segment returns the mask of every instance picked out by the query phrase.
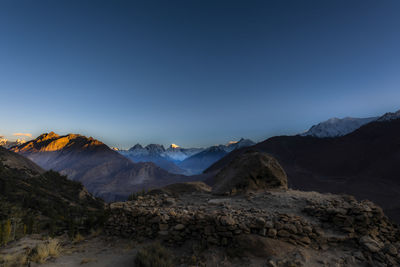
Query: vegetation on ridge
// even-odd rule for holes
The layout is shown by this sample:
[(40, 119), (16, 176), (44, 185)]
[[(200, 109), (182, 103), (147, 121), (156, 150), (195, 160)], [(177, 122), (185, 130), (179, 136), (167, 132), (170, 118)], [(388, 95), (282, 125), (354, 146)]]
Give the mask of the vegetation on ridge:
[(22, 168), (12, 168), (0, 161), (0, 244), (3, 245), (26, 234), (39, 233), (45, 232), (52, 236), (66, 232), (72, 237), (78, 232), (87, 232), (101, 226), (105, 219), (104, 204), (102, 200), (92, 197), (84, 188), (81, 183), (69, 180), (65, 177), (54, 171), (48, 171), (42, 174), (33, 173), (29, 170)]

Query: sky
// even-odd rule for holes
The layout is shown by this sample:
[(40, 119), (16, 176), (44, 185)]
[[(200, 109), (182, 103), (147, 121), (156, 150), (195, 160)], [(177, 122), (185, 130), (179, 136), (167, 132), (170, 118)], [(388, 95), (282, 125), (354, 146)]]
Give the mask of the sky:
[(193, 0), (171, 1), (71, 0), (65, 1), (2, 0), (0, 4), (0, 134), (12, 139), (19, 133), (34, 137), (44, 132), (54, 131), (60, 134), (77, 133), (95, 137), (109, 145), (127, 148), (137, 143), (177, 144), (187, 147), (196, 147), (223, 143), (243, 137), (261, 141), (271, 136), (303, 132), (314, 124), (333, 117), (369, 117), (400, 109), (400, 1), (391, 0), (275, 1), (222, 1)]

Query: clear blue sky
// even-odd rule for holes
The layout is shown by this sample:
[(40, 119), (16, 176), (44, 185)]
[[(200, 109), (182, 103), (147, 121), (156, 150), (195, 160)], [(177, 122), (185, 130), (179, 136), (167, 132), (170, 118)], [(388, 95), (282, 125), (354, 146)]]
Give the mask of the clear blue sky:
[(298, 133), (323, 120), (333, 117), (361, 117), (377, 115), (400, 109), (400, 1), (392, 0), (276, 1), (213, 1), (197, 0), (167, 1), (80, 1), (2, 0), (0, 4), (0, 135), (10, 136), (16, 132), (30, 133), (35, 136), (52, 130), (62, 134), (73, 132), (95, 137), (111, 145), (127, 147), (136, 143), (177, 143), (184, 146), (204, 146), (244, 137), (259, 141), (273, 135)]

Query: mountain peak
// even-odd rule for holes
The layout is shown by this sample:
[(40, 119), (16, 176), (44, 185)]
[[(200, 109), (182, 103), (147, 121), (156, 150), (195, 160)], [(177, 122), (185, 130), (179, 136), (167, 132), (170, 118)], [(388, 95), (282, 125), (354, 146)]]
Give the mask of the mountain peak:
[(156, 152), (161, 153), (165, 151), (165, 149), (163, 145), (155, 144), (150, 144), (145, 147), (149, 152)]
[(171, 144), (170, 147), (170, 148), (175, 149), (180, 148), (180, 146), (175, 144)]
[(137, 143), (137, 144), (133, 146), (128, 150), (131, 151), (139, 149), (143, 149), (143, 146), (141, 144)]
[(327, 120), (318, 124), (314, 125), (307, 131), (300, 135), (305, 136), (311, 136), (321, 138), (329, 138), (341, 136), (346, 135), (354, 131), (364, 125), (373, 121), (377, 119), (377, 117), (361, 118), (355, 118), (351, 117), (339, 118), (334, 117)]
[(36, 139), (39, 141), (44, 141), (52, 139), (59, 138), (60, 136), (52, 131), (49, 133), (45, 133), (41, 135)]
[(53, 132), (45, 133), (41, 135), (35, 139), (30, 141), (26, 143), (20, 144), (16, 146), (11, 149), (15, 152), (37, 151), (44, 152), (57, 151), (61, 150), (65, 148), (84, 149), (93, 148), (102, 146), (106, 147), (103, 143), (97, 140), (92, 137), (87, 137), (77, 134), (70, 134), (61, 136)]
[(386, 113), (377, 120), (379, 121), (388, 121), (398, 119), (400, 118), (400, 110), (399, 110), (395, 112), (390, 112)]

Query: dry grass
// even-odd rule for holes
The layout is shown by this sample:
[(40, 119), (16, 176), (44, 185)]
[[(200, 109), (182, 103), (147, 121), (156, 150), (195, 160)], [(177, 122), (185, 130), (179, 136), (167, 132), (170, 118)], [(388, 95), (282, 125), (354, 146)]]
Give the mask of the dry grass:
[(90, 235), (90, 237), (96, 237), (102, 234), (103, 230), (102, 228), (99, 228), (95, 230), (92, 229)]
[(174, 266), (172, 256), (171, 258), (171, 253), (157, 242), (154, 243), (139, 250), (136, 256), (134, 264), (138, 267), (172, 267)]
[(49, 239), (49, 240), (37, 245), (33, 250), (32, 253), (31, 260), (38, 263), (44, 263), (47, 259), (51, 257), (55, 258), (58, 257), (62, 250), (61, 246), (58, 240), (56, 239)]
[(9, 254), (2, 256), (0, 256), (0, 266), (9, 267), (13, 267), (22, 266), (26, 265), (27, 261), (27, 257), (26, 253), (21, 253), (17, 254)]
[(79, 243), (85, 240), (85, 237), (83, 236), (79, 233), (77, 234), (76, 234), (72, 241), (76, 244), (77, 243)]

